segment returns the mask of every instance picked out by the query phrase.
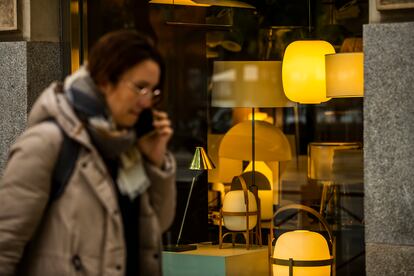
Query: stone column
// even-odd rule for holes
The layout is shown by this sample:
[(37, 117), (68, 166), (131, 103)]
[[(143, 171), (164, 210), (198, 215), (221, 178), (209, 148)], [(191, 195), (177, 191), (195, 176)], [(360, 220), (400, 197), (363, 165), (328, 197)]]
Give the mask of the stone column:
[(27, 115), (33, 103), (42, 90), (48, 86), (51, 81), (62, 79), (62, 71), (60, 47), (60, 30), (59, 1), (51, 0), (41, 0), (37, 1), (23, 0), (19, 2), (17, 14), (18, 24), (18, 30), (10, 32), (0, 32), (0, 176), (4, 167), (9, 148), (15, 139), (25, 129)]
[(365, 59), (364, 137), (365, 211), (366, 272), (368, 276), (403, 276), (414, 275), (414, 144), (414, 22), (408, 23), (374, 24), (365, 25), (363, 34)]
[(9, 148), (15, 139), (25, 128), (27, 115), (33, 103), (42, 90), (48, 86), (51, 81), (61, 79), (60, 52), (59, 43), (47, 42), (35, 42), (20, 41), (16, 42), (0, 42), (0, 146), (0, 172), (4, 167)]

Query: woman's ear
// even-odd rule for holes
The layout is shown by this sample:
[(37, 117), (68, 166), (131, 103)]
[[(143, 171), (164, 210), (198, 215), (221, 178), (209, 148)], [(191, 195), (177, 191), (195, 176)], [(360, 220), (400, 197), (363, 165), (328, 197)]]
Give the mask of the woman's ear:
[(110, 81), (109, 83), (108, 81), (98, 85), (99, 90), (103, 93), (105, 97), (106, 97), (113, 93), (111, 92), (114, 90), (114, 86)]

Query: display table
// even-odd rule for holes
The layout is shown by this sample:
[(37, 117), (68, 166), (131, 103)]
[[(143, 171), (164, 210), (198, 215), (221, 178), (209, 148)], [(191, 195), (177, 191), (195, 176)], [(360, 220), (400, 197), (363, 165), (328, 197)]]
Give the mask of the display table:
[(245, 245), (238, 244), (233, 248), (231, 244), (224, 244), (222, 249), (218, 249), (218, 245), (204, 244), (198, 244), (196, 250), (182, 252), (169, 252), (163, 251), (163, 274), (166, 276), (205, 276), (229, 276), (233, 275), (242, 276), (244, 275), (249, 276), (268, 276), (268, 259), (267, 246), (258, 247), (253, 245), (250, 250), (246, 250)]

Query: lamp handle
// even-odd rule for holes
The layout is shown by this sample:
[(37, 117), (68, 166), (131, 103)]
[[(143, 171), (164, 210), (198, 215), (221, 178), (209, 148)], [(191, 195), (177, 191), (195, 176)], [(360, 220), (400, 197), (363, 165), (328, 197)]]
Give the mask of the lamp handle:
[[(244, 194), (245, 204), (247, 206), (249, 205), (248, 192), (247, 185), (243, 177), (239, 176), (236, 177), (239, 179), (239, 180), (241, 184), (242, 189)], [(249, 211), (248, 209), (247, 211)]]
[(305, 211), (312, 214), (313, 215), (319, 220), (324, 227), (328, 233), (329, 237), (329, 242), (331, 243), (331, 247), (332, 249), (334, 245), (333, 240), (333, 234), (331, 229), (329, 225), (325, 219), (317, 212), (313, 209), (307, 206), (300, 204), (291, 204), (280, 208), (274, 213), (272, 218), (271, 225), (271, 231), (273, 231), (274, 225), (274, 220), (278, 214), (279, 214), (288, 210), (298, 210)]

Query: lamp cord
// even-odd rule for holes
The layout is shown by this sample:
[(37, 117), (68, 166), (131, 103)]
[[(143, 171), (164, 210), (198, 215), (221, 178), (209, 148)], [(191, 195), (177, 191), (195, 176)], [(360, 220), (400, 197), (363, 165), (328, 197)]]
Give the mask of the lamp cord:
[(252, 177), (252, 186), (254, 187), (256, 183), (255, 182), (255, 109), (253, 106), (252, 111), (252, 172), (253, 170)]
[(308, 26), (309, 34), (311, 34), (311, 5), (310, 0), (308, 0)]

